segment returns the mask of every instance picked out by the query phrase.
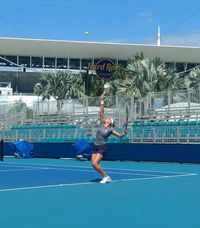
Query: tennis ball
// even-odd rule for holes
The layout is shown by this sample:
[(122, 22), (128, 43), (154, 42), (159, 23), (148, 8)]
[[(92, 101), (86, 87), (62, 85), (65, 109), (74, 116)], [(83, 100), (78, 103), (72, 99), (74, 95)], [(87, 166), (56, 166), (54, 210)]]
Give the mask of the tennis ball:
[(84, 32), (84, 35), (88, 35), (90, 33), (88, 32)]
[(106, 83), (105, 85), (104, 83), (104, 89), (110, 88), (110, 84)]

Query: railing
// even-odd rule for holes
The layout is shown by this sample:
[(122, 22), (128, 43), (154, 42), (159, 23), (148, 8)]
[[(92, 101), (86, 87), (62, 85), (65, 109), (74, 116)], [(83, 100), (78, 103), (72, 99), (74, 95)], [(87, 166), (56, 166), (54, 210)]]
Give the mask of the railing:
[(25, 105), (23, 105), (19, 107), (16, 106), (16, 103), (12, 104), (8, 104), (0, 105), (0, 130), (4, 130), (9, 129), (12, 125), (17, 124), (23, 124), (26, 120), (26, 109)]
[(187, 121), (185, 122), (179, 121), (177, 122), (152, 122), (144, 123), (146, 122), (134, 123), (133, 125), (133, 129), (132, 136), (130, 141), (133, 143), (177, 143), (188, 143), (186, 144), (193, 143), (200, 143), (200, 122), (198, 121)]
[[(113, 136), (109, 137), (108, 143), (164, 143), (189, 144), (200, 143), (200, 122), (196, 121), (184, 122), (178, 121), (180, 122), (146, 122), (130, 123), (128, 129), (128, 134), (124, 139), (119, 139)], [(29, 141), (38, 142), (74, 142), (81, 139), (85, 139), (91, 142), (93, 142), (95, 139), (97, 128), (93, 128), (81, 127), (77, 124), (61, 124), (59, 125), (43, 125), (21, 126), (15, 126), (9, 130), (0, 132), (0, 137), (4, 139), (4, 141), (14, 141), (22, 139)], [(123, 128), (115, 128), (119, 132), (123, 132)]]
[[(64, 124), (69, 123), (75, 123), (83, 127), (92, 128), (96, 128), (99, 124), (99, 111), (100, 97), (93, 97), (91, 98), (85, 97), (83, 98), (65, 101), (61, 106), (55, 101), (45, 101), (35, 102), (33, 107), (33, 111), (34, 115), (33, 119), (26, 124), (51, 124), (60, 123)], [(133, 121), (134, 111), (134, 102), (132, 97), (124, 96), (114, 96), (110, 97), (106, 97), (104, 105), (105, 109), (105, 118), (110, 116), (115, 119), (115, 123), (118, 127), (122, 127), (125, 121), (126, 110), (126, 106), (130, 107), (129, 108), (130, 115), (130, 121)], [(60, 107), (60, 109), (57, 108)]]
[[(67, 124), (65, 125), (44, 125), (20, 126), (16, 126), (12, 128), (9, 130), (0, 132), (0, 137), (4, 139), (4, 141), (16, 141), (21, 139), (34, 142), (74, 142), (78, 140), (83, 139), (87, 140), (90, 142), (94, 142), (96, 134), (97, 129), (91, 128), (83, 128), (78, 125), (71, 125)], [(127, 137), (123, 139), (118, 139), (112, 136), (109, 138), (109, 142), (115, 142), (113, 143), (122, 142), (128, 142), (129, 139)], [(123, 132), (123, 129), (117, 129), (122, 132)]]
[[(167, 118), (169, 118), (175, 114), (178, 116), (181, 116), (189, 114), (191, 115), (194, 114), (194, 115), (198, 114), (198, 110), (200, 110), (200, 90), (195, 90), (187, 89), (189, 90), (173, 91), (167, 91), (154, 93), (152, 92), (150, 93), (144, 98), (135, 102), (135, 107), (136, 119), (141, 118), (150, 118), (154, 117), (155, 118), (160, 116), (161, 115), (165, 115), (167, 120)], [(199, 119), (199, 116), (196, 117)]]
[[(187, 90), (182, 91), (155, 93), (150, 93), (146, 98), (135, 101), (133, 97), (119, 95), (105, 98), (105, 117), (112, 116), (115, 120), (117, 128), (122, 129), (126, 115), (126, 105), (129, 109), (129, 142), (134, 143), (199, 143), (200, 134), (199, 133), (200, 129), (198, 128), (200, 119), (200, 95), (199, 90)], [(26, 120), (26, 110), (17, 108), (12, 104), (7, 105), (0, 109), (0, 117), (1, 135), (8, 140), (17, 140), (21, 138), (29, 140), (45, 140), (50, 139), (58, 140), (73, 141), (83, 137), (77, 134), (86, 129), (90, 129), (92, 136), (84, 136), (90, 140), (94, 139), (96, 130), (99, 125), (99, 97), (88, 98), (88, 97), (65, 101), (61, 107), (56, 101), (39, 101), (33, 103), (33, 119)], [(76, 132), (71, 131), (71, 136), (67, 133), (66, 129), (58, 128), (52, 133), (46, 126), (54, 128), (55, 124), (65, 126), (69, 124), (76, 125)], [(20, 129), (12, 129), (4, 131), (13, 125), (26, 126), (30, 128), (25, 133)], [(40, 126), (40, 130), (32, 129), (32, 126)], [(136, 126), (140, 128), (136, 135)], [(190, 124), (195, 122), (195, 124)]]

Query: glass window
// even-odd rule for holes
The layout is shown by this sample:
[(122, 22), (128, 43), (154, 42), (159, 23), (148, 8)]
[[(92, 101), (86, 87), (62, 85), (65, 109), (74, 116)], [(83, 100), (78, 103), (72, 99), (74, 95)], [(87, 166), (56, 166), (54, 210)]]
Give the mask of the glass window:
[(2, 66), (6, 66), (13, 67), (11, 66), (15, 67), (16, 65), (14, 63), (18, 64), (17, 63), (17, 56), (12, 56), (8, 55), (10, 56), (6, 56), (0, 55), (5, 59), (0, 59), (0, 65)]
[(57, 58), (57, 69), (67, 69), (68, 67), (68, 59), (66, 58)]
[(25, 67), (30, 67), (30, 56), (19, 56), (19, 65), (23, 65)]
[[(100, 59), (94, 59), (94, 65), (96, 65), (98, 61), (102, 60)], [(103, 59), (103, 58), (102, 57), (102, 59)]]
[(165, 64), (166, 68), (174, 69), (176, 66), (175, 62), (166, 62)]
[[(4, 61), (5, 56), (4, 55), (0, 55), (0, 66), (10, 66), (6, 64), (10, 64), (5, 60)], [(2, 58), (1, 59), (1, 57), (2, 57)]]
[(36, 68), (43, 68), (43, 58), (41, 57), (32, 57), (31, 67)]
[(69, 69), (80, 69), (80, 59), (70, 59), (69, 62)]
[(45, 57), (44, 60), (44, 68), (55, 68), (55, 58), (51, 58)]
[(128, 62), (124, 60), (118, 60), (118, 65), (123, 67), (127, 67), (127, 64)]
[(82, 70), (87, 69), (88, 69), (88, 65), (92, 63), (92, 59), (82, 59), (81, 65), (81, 69), (84, 69)]
[(198, 65), (194, 63), (187, 63), (187, 70), (189, 70), (196, 67)]
[(176, 63), (176, 68), (177, 72), (181, 72), (185, 71), (185, 65), (187, 64), (183, 63)]

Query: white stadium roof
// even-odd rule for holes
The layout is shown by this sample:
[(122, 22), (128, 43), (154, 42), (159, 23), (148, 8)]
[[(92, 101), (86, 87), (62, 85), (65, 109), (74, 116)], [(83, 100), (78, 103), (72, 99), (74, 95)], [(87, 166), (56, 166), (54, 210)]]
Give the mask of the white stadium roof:
[(183, 62), (200, 63), (200, 47), (172, 46), (164, 46), (138, 44), (118, 43), (95, 42), (77, 41), (53, 40), (36, 39), (14, 38), (10, 38), (0, 37), (0, 55), (8, 55), (31, 56), (43, 56), (47, 57), (72, 58), (85, 58), (83, 59), (92, 58), (105, 58), (125, 60), (132, 58), (137, 54), (142, 53), (144, 54), (144, 56), (149, 58), (158, 57), (162, 60), (168, 62)]

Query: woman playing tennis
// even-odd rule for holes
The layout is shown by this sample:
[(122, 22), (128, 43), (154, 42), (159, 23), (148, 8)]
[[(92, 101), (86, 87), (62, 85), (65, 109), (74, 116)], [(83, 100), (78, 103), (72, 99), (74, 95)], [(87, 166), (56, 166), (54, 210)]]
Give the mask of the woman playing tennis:
[(108, 183), (111, 182), (111, 178), (108, 175), (99, 164), (103, 158), (105, 154), (106, 149), (105, 145), (107, 140), (110, 135), (113, 135), (119, 138), (123, 138), (126, 134), (128, 132), (126, 132), (123, 134), (121, 134), (113, 130), (114, 124), (113, 120), (111, 117), (107, 118), (104, 118), (104, 93), (101, 97), (100, 113), (100, 117), (101, 125), (97, 131), (96, 138), (94, 144), (94, 151), (91, 158), (93, 168), (102, 175), (103, 179), (99, 182), (102, 184)]

